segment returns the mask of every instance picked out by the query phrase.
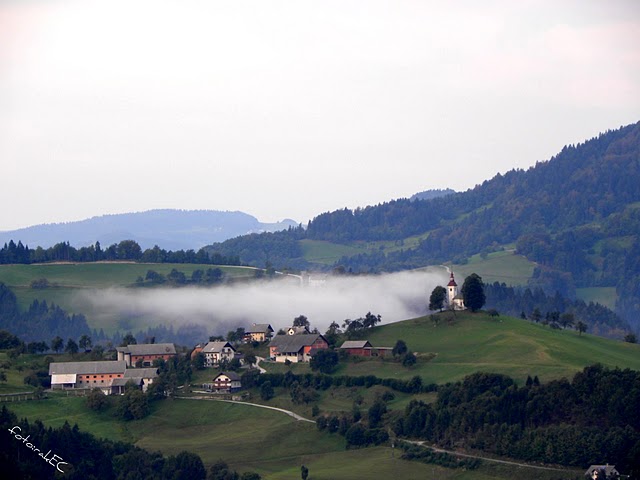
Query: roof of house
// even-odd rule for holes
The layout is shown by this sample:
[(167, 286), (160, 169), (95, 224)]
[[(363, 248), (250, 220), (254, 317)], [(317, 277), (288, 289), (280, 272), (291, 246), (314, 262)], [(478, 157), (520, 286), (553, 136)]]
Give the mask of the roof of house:
[(220, 373), (214, 377), (214, 381), (218, 378), (223, 375), (228, 377), (231, 381), (240, 381), (241, 378), (237, 373), (233, 372), (222, 372)]
[(274, 347), (280, 352), (299, 352), (303, 347), (313, 345), (320, 337), (326, 342), (323, 336), (319, 334), (301, 334), (299, 335), (278, 335), (272, 339), (269, 345), (270, 347)]
[(310, 332), (309, 331), (308, 327), (304, 326), (292, 326), (287, 328), (287, 331), (293, 331), (293, 334), (298, 335), (304, 334), (308, 334)]
[(235, 353), (235, 349), (229, 342), (223, 341), (215, 341), (213, 342), (208, 342), (201, 351), (204, 353), (221, 353), (224, 347), (230, 347)]
[(346, 341), (338, 348), (343, 349), (361, 348), (372, 347), (372, 346), (369, 341), (365, 340), (356, 340), (352, 341)]
[(124, 373), (126, 369), (126, 361), (90, 361), (88, 362), (54, 362), (49, 365), (49, 375), (80, 374), (103, 374)]
[(274, 331), (270, 324), (255, 324), (255, 323), (250, 327), (246, 329), (245, 328), (245, 333), (249, 334), (252, 333), (263, 333), (267, 334)]
[(130, 368), (125, 371), (124, 378), (154, 378), (158, 376), (158, 368)]
[(608, 478), (611, 473), (617, 473), (617, 471), (615, 467), (615, 465), (610, 465), (606, 464), (608, 465), (591, 465), (587, 471), (586, 470), (585, 475), (592, 475), (594, 471), (599, 470), (604, 470)]
[(175, 347), (173, 343), (159, 343), (157, 344), (135, 344), (129, 345), (125, 347), (117, 347), (116, 350), (124, 353), (128, 353), (132, 355), (153, 355), (176, 354)]
[(143, 378), (141, 377), (128, 377), (126, 378), (117, 378), (112, 381), (111, 386), (120, 386), (124, 387), (128, 382), (132, 382), (138, 385), (139, 385), (143, 382)]

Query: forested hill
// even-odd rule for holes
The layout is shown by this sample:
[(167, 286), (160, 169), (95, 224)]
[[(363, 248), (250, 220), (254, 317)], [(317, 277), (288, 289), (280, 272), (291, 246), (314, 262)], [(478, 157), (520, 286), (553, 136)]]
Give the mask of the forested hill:
[(570, 295), (575, 286), (604, 286), (617, 287), (620, 300), (618, 311), (631, 321), (640, 315), (640, 122), (613, 131), (609, 131), (581, 144), (566, 146), (554, 157), (526, 170), (512, 170), (503, 175), (499, 174), (470, 190), (427, 200), (401, 199), (354, 210), (345, 209), (319, 215), (310, 222), (307, 229), (291, 229), (287, 232), (238, 238), (210, 247), (210, 251), (240, 255), (242, 261), (263, 265), (267, 260), (277, 267), (306, 267), (300, 240), (306, 239), (348, 244), (359, 241), (393, 241), (399, 244), (411, 236), (423, 236), (418, 245), (413, 248), (378, 250), (343, 258), (337, 263), (357, 271), (396, 270), (464, 259), (470, 255), (515, 245), (518, 252), (539, 264), (536, 274), (541, 285), (552, 285)]
[(32, 247), (40, 246), (47, 248), (64, 241), (76, 247), (92, 245), (98, 241), (105, 246), (126, 239), (135, 240), (143, 249), (151, 248), (155, 245), (174, 250), (198, 249), (212, 242), (256, 232), (281, 230), (297, 223), (289, 219), (273, 224), (260, 222), (254, 217), (242, 212), (198, 210), (159, 209), (143, 212), (105, 215), (74, 222), (39, 225), (12, 231), (0, 232), (0, 245), (13, 240)]

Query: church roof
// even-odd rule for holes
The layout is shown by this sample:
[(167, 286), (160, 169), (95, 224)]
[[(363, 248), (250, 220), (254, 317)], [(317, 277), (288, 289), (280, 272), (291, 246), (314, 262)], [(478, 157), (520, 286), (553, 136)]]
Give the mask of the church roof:
[(451, 272), (450, 279), (450, 280), (447, 286), (457, 286), (457, 283), (455, 281), (453, 272)]

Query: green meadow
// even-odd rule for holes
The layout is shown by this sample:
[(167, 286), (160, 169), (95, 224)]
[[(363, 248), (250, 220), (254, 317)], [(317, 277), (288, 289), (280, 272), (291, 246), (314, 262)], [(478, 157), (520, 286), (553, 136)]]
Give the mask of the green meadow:
[(100, 437), (130, 442), (151, 451), (160, 451), (167, 455), (189, 450), (201, 456), (206, 466), (221, 458), (237, 471), (256, 471), (266, 480), (296, 480), (300, 478), (300, 465), (309, 467), (310, 477), (316, 480), (378, 478), (405, 478), (412, 479), (433, 478), (457, 480), (492, 480), (518, 478), (525, 480), (557, 478), (544, 471), (485, 463), (477, 470), (451, 469), (400, 459), (401, 449), (388, 446), (353, 450), (346, 450), (343, 437), (318, 431), (313, 423), (296, 421), (285, 414), (250, 406), (203, 400), (176, 399), (163, 401), (155, 404), (151, 415), (141, 420), (126, 422), (114, 419), (110, 410), (98, 414), (86, 408), (84, 398), (56, 394), (45, 400), (15, 403), (8, 405), (20, 417), (27, 417), (32, 421), (39, 418), (48, 426), (57, 427), (67, 422)]
[(535, 264), (524, 257), (520, 255), (516, 255), (512, 249), (490, 253), (486, 255), (475, 255), (471, 256), (466, 264), (460, 265), (453, 265), (452, 268), (457, 278), (461, 280), (472, 273), (476, 273), (481, 276), (485, 283), (491, 283), (496, 282), (517, 286), (526, 286), (528, 281), (532, 276)]
[[(358, 362), (347, 362), (341, 366), (338, 374), (357, 375), (375, 375), (379, 377), (408, 379), (416, 375), (422, 376), (423, 383), (443, 383), (460, 380), (471, 373), (482, 371), (506, 374), (523, 383), (528, 375), (537, 375), (543, 382), (564, 377), (569, 378), (589, 364), (600, 363), (606, 366), (640, 370), (640, 345), (611, 340), (570, 330), (555, 330), (542, 325), (506, 316), (492, 317), (484, 313), (456, 312), (445, 312), (438, 315), (439, 321), (436, 326), (427, 316), (374, 328), (366, 338), (374, 345), (393, 347), (398, 339), (404, 340), (410, 350), (416, 353), (418, 361), (414, 367), (406, 368), (393, 361), (376, 359)], [(436, 354), (431, 360), (427, 354)]]

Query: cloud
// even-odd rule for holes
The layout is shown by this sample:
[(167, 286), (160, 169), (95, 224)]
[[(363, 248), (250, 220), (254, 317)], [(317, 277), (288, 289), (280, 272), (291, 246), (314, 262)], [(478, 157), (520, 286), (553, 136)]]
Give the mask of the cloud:
[[(383, 324), (416, 317), (427, 313), (428, 299), (434, 287), (446, 283), (446, 271), (438, 269), (429, 271), (393, 273), (376, 276), (329, 277), (323, 285), (302, 287), (298, 278), (290, 277), (274, 281), (256, 282), (232, 286), (226, 285), (210, 288), (203, 288), (111, 289), (80, 293), (77, 302), (77, 308), (88, 313), (91, 317), (152, 318), (154, 324), (163, 324), (178, 327), (183, 324), (203, 324), (210, 334), (226, 334), (230, 325), (247, 327), (252, 323), (270, 323), (275, 330), (291, 325), (295, 316), (306, 315), (313, 326), (324, 332), (333, 320), (341, 324), (347, 318), (352, 319), (362, 317), (368, 312), (381, 315)], [(149, 324), (132, 326), (134, 330), (145, 329)]]

